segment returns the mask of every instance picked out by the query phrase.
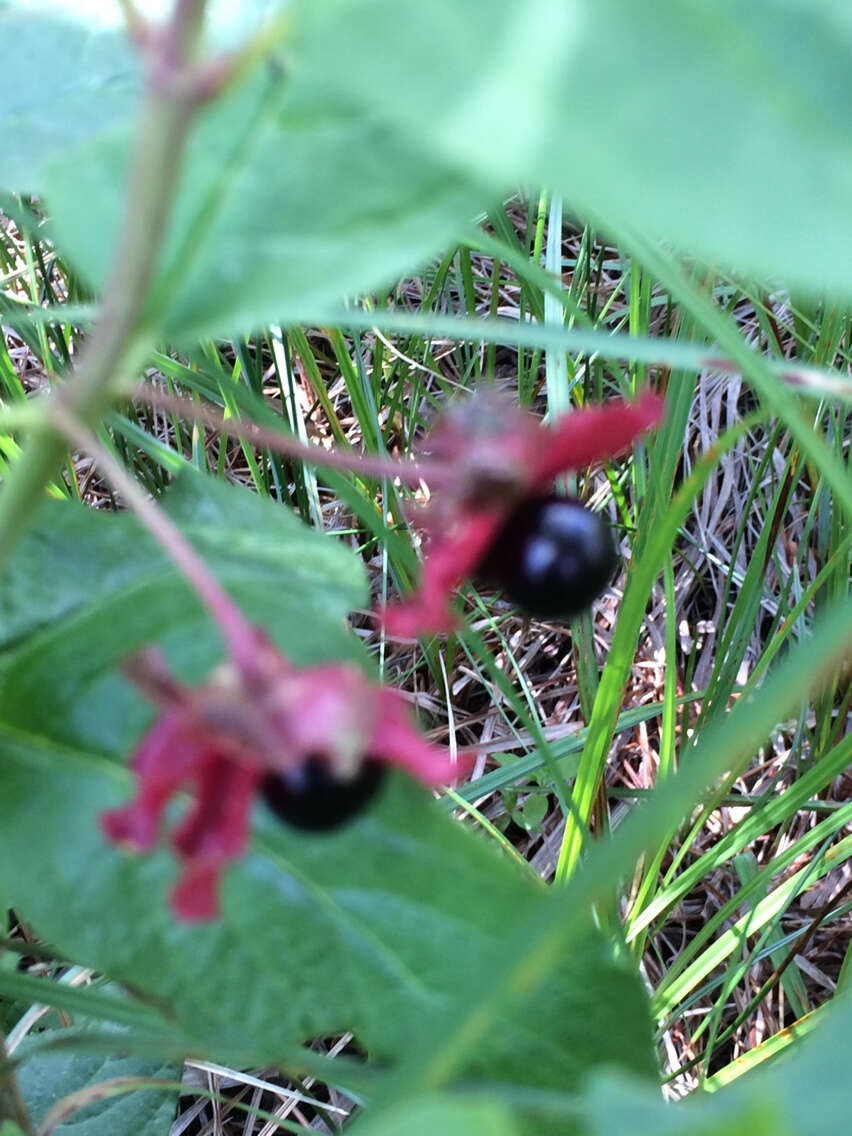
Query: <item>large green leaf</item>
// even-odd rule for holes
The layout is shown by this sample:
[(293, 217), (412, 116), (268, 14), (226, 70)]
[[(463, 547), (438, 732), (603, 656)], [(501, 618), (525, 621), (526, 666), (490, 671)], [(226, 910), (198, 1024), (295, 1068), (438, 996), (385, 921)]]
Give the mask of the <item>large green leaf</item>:
[[(255, 853), (230, 871), (224, 887), (222, 920), (203, 926), (176, 925), (165, 902), (176, 868), (167, 852), (136, 858), (103, 843), (97, 815), (128, 796), (131, 780), (113, 755), (129, 751), (151, 712), (114, 672), (116, 659), (148, 638), (163, 642), (178, 673), (206, 672), (217, 649), (199, 650), (205, 620), (131, 520), (61, 505), (48, 511), (14, 554), (12, 572), (0, 588), (14, 635), (0, 654), (0, 876), (9, 900), (39, 933), (71, 956), (150, 996), (176, 1030), (207, 1054), (238, 1049), (268, 1061), (307, 1037), (352, 1029), (377, 1058), (397, 1059), (423, 1030), (451, 1021), (466, 989), (500, 957), (504, 935), (537, 920), (555, 897), (518, 874), (513, 863), (444, 815), (427, 792), (401, 775), (390, 777), (376, 804), (349, 826), (326, 835), (307, 835), (280, 824), (258, 808)], [(170, 508), (231, 589), (297, 660), (353, 651), (341, 615), (361, 587), (347, 554), (267, 501), (191, 478)], [(506, 997), (499, 1027), (468, 1068), (470, 1073), (547, 1086), (578, 1083), (603, 1060), (651, 1077), (654, 1067), (646, 999), (635, 975), (616, 962), (602, 937), (592, 933), (556, 971), (546, 993), (529, 1002), (521, 989)]]
[[(378, 1057), (399, 1057), (424, 1025), (453, 1017), (455, 1005), (475, 976), (494, 965), (505, 930), (531, 920), (551, 896), (527, 885), (510, 865), (439, 812), (426, 793), (400, 776), (391, 780), (377, 805), (347, 828), (326, 836), (305, 836), (257, 815), (257, 852), (231, 871), (224, 887), (224, 919), (206, 926), (176, 925), (165, 906), (175, 867), (165, 852), (138, 859), (104, 846), (97, 827), (97, 814), (126, 795), (128, 782), (95, 763), (97, 757), (0, 727), (0, 857), (11, 903), (42, 934), (66, 952), (151, 995), (207, 1054), (227, 1046), (274, 1059), (285, 1045), (313, 1035), (353, 1030)], [(576, 1084), (591, 1067), (609, 1061), (651, 1076), (653, 1064), (645, 999), (634, 976), (612, 962), (603, 940), (587, 936), (541, 997), (529, 1002), (507, 999), (499, 1028), (478, 1056), (475, 1073), (546, 1085)]]
[[(852, 247), (847, 201), (852, 189), (851, 105), (848, 66), (852, 29), (838, 0), (685, 2), (638, 5), (619, 0), (538, 0), (521, 8), (507, 0), (438, 1), (417, 7), (384, 0), (299, 0), (291, 6), (284, 78), (262, 67), (204, 116), (191, 141), (153, 319), (173, 339), (244, 330), (268, 320), (321, 320), (335, 299), (388, 282), (430, 255), (493, 197), (519, 183), (546, 183), (610, 223), (672, 240), (690, 252), (764, 275), (778, 273), (786, 284), (851, 294), (845, 264)], [(120, 214), (129, 137), (130, 58), (112, 31), (91, 33), (37, 15), (4, 13), (17, 41), (37, 45), (42, 69), (25, 68), (0, 104), (13, 143), (5, 145), (0, 182), (36, 180), (54, 214), (61, 246), (96, 287), (103, 282)]]
[(42, 191), (44, 162), (120, 121), (129, 124), (139, 101), (138, 68), (134, 52), (121, 30), (92, 21), (85, 23), (69, 14), (32, 9), (32, 4), (26, 9), (0, 6), (0, 40), (12, 49), (5, 52), (3, 82), (0, 92), (0, 131), (4, 140), (0, 152), (0, 185), (17, 190)]
[[(3, 84), (0, 93), (0, 127), (4, 143), (0, 153), (0, 187), (25, 191), (43, 192), (45, 165), (53, 158), (110, 129), (130, 130), (140, 107), (141, 87), (139, 56), (125, 34), (123, 11), (116, 0), (0, 0), (0, 41), (15, 47), (4, 58)], [(274, 0), (243, 0), (238, 6), (227, 0), (215, 0), (209, 6), (206, 40), (214, 50), (231, 50), (282, 6)], [(134, 8), (160, 20), (170, 7), (168, 0), (144, 0)]]
[[(257, 73), (205, 112), (191, 138), (150, 318), (174, 341), (191, 341), (199, 336), (251, 329), (269, 321), (319, 321), (346, 295), (389, 283), (427, 258), (489, 201), (489, 195), (452, 163), (435, 159), (412, 132), (396, 130), (377, 112), (354, 111), (311, 81), (298, 82), (271, 69)], [(97, 288), (104, 283), (122, 213), (128, 140), (124, 131), (118, 136), (97, 138), (51, 164), (44, 183), (60, 247)]]
[(368, 1113), (352, 1130), (359, 1136), (435, 1136), (439, 1133), (443, 1136), (517, 1136), (518, 1130), (508, 1109), (499, 1102), (481, 1098), (454, 1097), (448, 1094), (432, 1094), (413, 1098), (375, 1115)]
[[(222, 658), (223, 648), (217, 631), (167, 557), (129, 514), (97, 514), (81, 506), (47, 501), (37, 524), (28, 531), (0, 583), (0, 644), (10, 645), (0, 656), (0, 715), (19, 728), (38, 732), (51, 720), (54, 738), (91, 745), (97, 752), (125, 753), (151, 714), (149, 707), (115, 671), (116, 664), (146, 644), (157, 641), (185, 679), (200, 679)], [(345, 614), (366, 601), (364, 570), (341, 543), (309, 529), (289, 510), (253, 493), (187, 472), (163, 500), (166, 509), (251, 617), (278, 637), (294, 660), (307, 664), (328, 658), (361, 657), (357, 643), (344, 627)]]
[[(341, 542), (318, 533), (300, 522), (291, 509), (244, 489), (184, 470), (161, 500), (161, 506), (215, 571), (246, 602), (256, 589), (265, 605), (273, 589), (276, 603), (291, 613), (309, 603), (312, 616), (324, 616), (338, 626), (349, 611), (367, 601), (364, 570)], [(190, 594), (160, 547), (145, 533), (131, 513), (97, 513), (81, 505), (47, 501), (22, 541), (21, 549), (0, 578), (0, 648), (45, 628), (56, 630), (60, 620), (81, 618), (111, 599), (147, 605), (168, 581), (170, 597), (180, 590), (178, 607), (192, 606), (195, 619), (200, 609), (187, 601)], [(149, 629), (157, 626), (156, 612), (150, 611)]]
[[(491, 195), (454, 163), (434, 158), (412, 133), (389, 124), (381, 113), (357, 111), (327, 91), (323, 76), (282, 77), (279, 63), (256, 67), (247, 80), (202, 114), (190, 140), (151, 317), (158, 329), (174, 341), (189, 341), (201, 335), (246, 330), (270, 321), (319, 320), (347, 295), (389, 283), (430, 256), (487, 202)], [(0, 96), (0, 119), (7, 139), (0, 160), (0, 185), (39, 191), (47, 200), (60, 250), (97, 290), (105, 282), (123, 213), (128, 156), (139, 103), (138, 62), (115, 23), (116, 5), (104, 0), (74, 14), (59, 3), (50, 11), (0, 11), (0, 31), (20, 46), (13, 55), (21, 70)], [(251, 5), (250, 19), (220, 3), (212, 15), (212, 39), (234, 46), (259, 19), (259, 11), (282, 7), (269, 2)]]
[(297, 6), (301, 35), (293, 52), (293, 65), (370, 109), (377, 107), (430, 146), (435, 154), (505, 189), (517, 181), (543, 183), (561, 191), (580, 212), (586, 207), (616, 227), (625, 221), (641, 232), (675, 241), (692, 253), (760, 274), (780, 274), (785, 284), (852, 294), (846, 263), (852, 253), (852, 227), (848, 207), (852, 186), (852, 83), (848, 63), (852, 48), (852, 26), (846, 5), (838, 0), (718, 0), (663, 0), (649, 5), (623, 0), (537, 0), (520, 6), (510, 0), (437, 0), (427, 5), (399, 5), (390, 0), (306, 0)]
[(712, 1095), (702, 1094), (683, 1102), (668, 1103), (639, 1083), (612, 1074), (597, 1078), (584, 1098), (585, 1136), (606, 1136), (617, 1131), (620, 1136), (679, 1136), (686, 1131), (694, 1136), (812, 1136), (848, 1131), (852, 1093), (849, 1086), (848, 1058), (852, 1028), (852, 1004), (847, 997), (844, 1004), (832, 1008), (828, 1020), (812, 1034), (790, 1047), (780, 1056), (746, 1074)]
[[(56, 1052), (35, 1055), (24, 1061), (17, 1071), (18, 1082), (33, 1121), (40, 1124), (51, 1109), (72, 1094), (77, 1094), (77, 1103), (83, 1106), (74, 1111), (63, 1124), (52, 1130), (60, 1136), (167, 1136), (176, 1110), (177, 1091), (152, 1087), (110, 1093), (108, 1083), (121, 1078), (166, 1080), (173, 1083), (181, 1081), (181, 1066), (154, 1060), (70, 1052)], [(93, 1095), (91, 1100), (85, 1099), (87, 1090)]]

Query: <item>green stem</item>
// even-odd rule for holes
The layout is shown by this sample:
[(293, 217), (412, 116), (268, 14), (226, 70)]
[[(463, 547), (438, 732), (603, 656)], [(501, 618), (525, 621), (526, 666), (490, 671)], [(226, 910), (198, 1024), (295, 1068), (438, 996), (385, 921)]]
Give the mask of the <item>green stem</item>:
[(36, 429), (40, 428), (43, 422), (42, 408), (34, 401), (21, 399), (15, 401), (11, 405), (0, 403), (0, 434), (7, 434), (14, 431)]
[[(144, 327), (144, 311), (160, 257), (189, 129), (197, 103), (189, 78), (191, 72), (188, 65), (196, 52), (205, 0), (176, 0), (172, 18), (160, 35), (160, 55), (154, 60), (131, 164), (124, 225), (117, 246), (98, 321), (71, 377), (54, 395), (65, 411), (82, 423), (94, 424), (109, 404), (113, 387), (138, 370), (150, 348), (150, 333)], [(30, 520), (47, 484), (63, 460), (67, 447), (60, 433), (47, 427), (32, 437), (10, 472), (0, 495), (0, 567)]]

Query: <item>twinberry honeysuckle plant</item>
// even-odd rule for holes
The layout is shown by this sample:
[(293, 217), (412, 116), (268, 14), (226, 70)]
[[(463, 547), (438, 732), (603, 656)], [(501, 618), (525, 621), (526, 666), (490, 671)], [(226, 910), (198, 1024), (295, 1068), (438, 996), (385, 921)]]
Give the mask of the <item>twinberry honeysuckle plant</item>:
[[(427, 1037), (420, 1067), (387, 1095), (420, 1107), (414, 1091), (464, 1082), (464, 1090), (430, 1130), (509, 1131), (498, 1115), (470, 1122), (467, 1054), (492, 1040), (499, 1051), (477, 1066), (502, 1084), (487, 1105), (518, 1087), (547, 1089), (546, 1111), (524, 1127), (557, 1130), (556, 1107), (621, 1046), (621, 1067), (655, 1077), (646, 1008), (636, 980), (633, 1023), (604, 939), (580, 941), (591, 911), (607, 920), (614, 885), (644, 859), (653, 880), (669, 835), (722, 774), (744, 766), (782, 713), (799, 714), (815, 661), (838, 656), (841, 630), (783, 665), (773, 689), (739, 699), (720, 742), (708, 741), (651, 803), (651, 835), (640, 838), (636, 815), (597, 845), (569, 887), (535, 888), (396, 777), (394, 804), (340, 838), (353, 863), (335, 863), (298, 813), (303, 787), (340, 786), (366, 801), (378, 770), (392, 764), (433, 787), (459, 768), (420, 735), (401, 697), (347, 664), (298, 665), (283, 633), (268, 636), (233, 603), (159, 515), (113, 479), (198, 592), (226, 644), (226, 660), (194, 687), (178, 681), (152, 649), (125, 666), (158, 711), (133, 752), (136, 798), (116, 808), (114, 758), (134, 747), (127, 731), (93, 730), (88, 671), (71, 687), (99, 751), (80, 754), (71, 695), (56, 713), (37, 698), (66, 684), (39, 612), (31, 645), (7, 635), (4, 680), (14, 675), (35, 709), (4, 703), (1, 888), (56, 948), (145, 995), (175, 1023), (203, 1026), (168, 1052), (194, 1052), (237, 1035), (261, 1040), (259, 1064), (280, 1062), (279, 1043), (352, 1028), (373, 1057), (371, 1092), (413, 1038)], [(145, 61), (144, 103), (127, 179), (119, 167), (129, 127), (99, 119), (100, 103), (134, 71), (123, 61), (100, 82), (81, 76), (91, 106), (83, 153), (64, 150), (70, 121), (64, 33), (41, 37), (54, 66), (24, 67), (9, 83), (13, 142), (22, 106), (35, 103), (29, 167), (7, 187), (33, 189), (51, 213), (60, 252), (104, 303), (49, 414), (33, 401), (16, 421), (33, 432), (0, 491), (0, 562), (25, 530), (79, 423), (93, 431), (165, 343), (192, 352), (200, 338), (248, 333), (266, 320), (324, 326), (340, 295), (366, 294), (430, 255), (510, 184), (569, 187), (576, 201), (626, 206), (620, 238), (643, 265), (631, 290), (631, 332), (650, 273), (693, 314), (714, 352), (690, 357), (698, 370), (729, 354), (775, 411), (848, 519), (850, 496), (841, 418), (833, 452), (754, 350), (655, 242), (660, 235), (687, 249), (691, 216), (705, 253), (742, 248), (757, 201), (772, 203), (740, 146), (738, 175), (710, 203), (671, 172), (702, 170), (702, 161), (658, 161), (660, 140), (707, 148), (700, 108), (750, 103), (753, 121), (766, 123), (766, 82), (751, 84), (747, 52), (707, 98), (720, 42), (697, 22), (666, 52), (665, 29), (685, 26), (677, 3), (653, 9), (583, 1), (567, 20), (560, 0), (544, 4), (551, 51), (529, 101), (529, 50), (512, 5), (438, 3), (438, 9), (312, 0), (272, 6), (273, 24), (237, 55), (205, 57), (203, 0), (176, 0), (162, 29), (146, 23), (131, 2), (120, 4)], [(484, 398), (458, 408), (438, 426), (417, 466), (363, 460), (361, 472), (425, 480), (433, 497), (422, 517), (425, 567), (418, 591), (375, 615), (389, 633), (405, 636), (445, 633), (460, 625), (452, 594), (465, 577), (481, 578), (504, 526), (540, 504), (561, 472), (616, 454), (659, 419), (659, 403), (648, 394), (635, 403), (589, 407), (550, 427)], [(582, 819), (602, 774), (645, 601), (696, 484), (684, 487), (632, 577), (589, 723), (589, 738), (572, 802)], [(791, 80), (806, 104), (834, 108), (848, 68), (837, 26), (813, 5), (769, 23), (782, 29), (761, 60), (787, 77), (787, 43), (810, 44), (827, 78), (822, 100), (804, 97), (801, 66)], [(564, 136), (602, 41), (614, 47), (612, 74), (627, 74), (644, 51), (660, 62), (631, 93), (650, 111), (666, 105), (684, 129), (660, 133), (654, 113), (619, 116), (619, 84), (596, 100), (598, 124)], [(172, 899), (178, 921), (160, 909), (157, 858), (130, 860), (104, 847), (94, 813), (115, 841), (151, 849), (183, 788), (192, 798), (169, 835), (182, 873)], [(216, 922), (223, 872), (248, 848), (252, 800), (262, 794), (287, 820), (245, 865)], [(568, 325), (536, 346), (634, 359), (634, 340), (579, 342)], [(792, 175), (815, 168), (794, 112), (783, 142), (758, 152), (785, 156)], [(842, 169), (847, 135), (829, 115), (819, 136), (829, 167)], [(508, 131), (496, 163), (488, 129), (516, 111), (537, 129)], [(646, 193), (612, 166), (619, 121), (638, 178)], [(740, 263), (761, 275), (779, 267), (757, 239)], [(763, 239), (765, 249), (786, 249), (788, 269), (805, 262), (801, 242)], [(683, 367), (685, 342), (658, 341), (660, 363)], [(798, 280), (823, 289), (827, 259), (816, 255)], [(666, 728), (671, 768), (677, 747), (673, 673)], [(848, 214), (841, 193), (824, 229), (834, 241)], [(776, 194), (776, 235), (787, 233), (793, 210)], [(635, 1114), (631, 1101), (606, 1091), (623, 1126)], [(111, 626), (110, 673), (130, 621)], [(39, 602), (52, 612), (54, 580), (43, 571)], [(78, 624), (64, 632), (80, 656), (88, 645)], [(38, 574), (38, 556), (15, 569), (27, 583)], [(317, 465), (328, 458), (290, 446), (288, 453)], [(35, 543), (61, 547), (61, 538), (42, 527)], [(726, 32), (732, 45), (743, 39), (736, 13)], [(352, 65), (368, 44), (375, 67)], [(807, 635), (800, 610), (786, 624)], [(741, 223), (719, 224), (734, 203)], [(737, 114), (714, 114), (724, 133)], [(435, 52), (435, 28), (452, 50)], [(152, 636), (176, 630), (168, 615)], [(374, 51), (387, 33), (393, 51)]]
[[(395, 762), (431, 786), (450, 779), (453, 771), (445, 755), (421, 739), (407, 718), (399, 695), (376, 686), (350, 668), (333, 664), (307, 671), (296, 666), (243, 617), (182, 537), (129, 483), (88, 431), (121, 389), (120, 378), (139, 365), (150, 345), (152, 313), (148, 308), (177, 183), (176, 171), (199, 110), (214, 99), (267, 42), (264, 30), (243, 56), (202, 57), (203, 0), (177, 0), (162, 28), (149, 25), (128, 5), (131, 35), (142, 50), (146, 80), (142, 123), (130, 169), (124, 224), (99, 319), (74, 371), (59, 392), (0, 496), (0, 527), (7, 537), (7, 553), (70, 437), (92, 452), (204, 601), (227, 646), (227, 661), (207, 682), (192, 690), (180, 685), (151, 654), (144, 656), (130, 669), (159, 706), (159, 717), (138, 746), (132, 762), (138, 781), (137, 800), (103, 819), (110, 839), (148, 849), (155, 843), (164, 808), (179, 789), (193, 788), (196, 802), (171, 835), (183, 872), (174, 895), (175, 912), (186, 918), (209, 918), (218, 911), (217, 890), (223, 868), (245, 851), (251, 801), (270, 776), (288, 777), (308, 763), (318, 763), (334, 779), (356, 783), (361, 762)], [(438, 493), (424, 523), (429, 535), (422, 585), (417, 594), (379, 616), (393, 634), (423, 635), (452, 629), (451, 597), (459, 582), (475, 568), (509, 512), (561, 472), (622, 451), (638, 433), (658, 420), (659, 404), (652, 395), (635, 404), (585, 410), (553, 429), (484, 396), (456, 408), (436, 427), (420, 470)], [(384, 469), (410, 480), (413, 469), (402, 464)], [(310, 455), (322, 465), (322, 450)]]
[[(102, 817), (108, 839), (144, 852), (155, 847), (166, 806), (179, 791), (190, 788), (195, 801), (169, 837), (182, 869), (171, 900), (178, 918), (205, 921), (219, 914), (218, 892), (223, 869), (247, 850), (252, 802), (259, 792), (274, 806), (285, 800), (287, 819), (300, 827), (300, 809), (338, 811), (333, 794), (351, 792), (360, 804), (375, 766), (392, 763), (432, 788), (450, 782), (460, 771), (446, 751), (429, 743), (415, 729), (400, 693), (371, 682), (354, 666), (342, 663), (298, 668), (259, 629), (249, 624), (174, 528), (125, 484), (141, 515), (199, 593), (228, 645), (229, 659), (194, 689), (178, 683), (157, 653), (146, 652), (130, 662), (126, 672), (158, 707), (159, 716), (140, 742), (131, 760), (138, 789), (134, 801)], [(636, 403), (616, 403), (577, 411), (552, 428), (485, 392), (453, 407), (438, 423), (423, 449), (441, 464), (443, 487), (428, 513), (427, 530), (440, 534), (428, 545), (420, 591), (382, 614), (391, 632), (421, 635), (455, 627), (450, 605), (455, 586), (481, 562), (505, 517), (524, 507), (524, 498), (550, 483), (558, 474), (622, 452), (638, 434), (660, 420), (662, 402), (649, 391)], [(124, 477), (88, 434), (81, 443), (97, 450), (109, 473), (123, 483)], [(303, 828), (322, 827), (307, 818)]]

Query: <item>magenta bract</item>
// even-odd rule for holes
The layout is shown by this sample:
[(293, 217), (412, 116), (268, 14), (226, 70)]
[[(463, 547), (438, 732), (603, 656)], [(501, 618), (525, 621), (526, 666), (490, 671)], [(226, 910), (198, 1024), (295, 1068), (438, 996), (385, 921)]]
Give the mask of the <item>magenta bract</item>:
[(399, 766), (430, 787), (452, 781), (460, 771), (446, 751), (427, 742), (414, 727), (402, 695), (372, 683), (357, 667), (342, 663), (299, 668), (288, 662), (260, 631), (255, 631), (257, 652), (251, 675), (245, 678), (231, 662), (218, 669), (204, 686), (183, 687), (167, 673), (162, 659), (151, 651), (137, 658), (129, 669), (135, 682), (160, 705), (163, 712), (138, 745), (131, 764), (137, 778), (137, 795), (130, 804), (102, 815), (102, 827), (110, 841), (149, 851), (157, 842), (165, 808), (180, 790), (190, 789), (194, 801), (171, 835), (171, 843), (181, 863), (181, 875), (171, 897), (175, 915), (187, 921), (212, 920), (219, 912), (219, 883), (225, 866), (245, 853), (249, 841), (251, 807), (265, 773), (291, 769), (310, 757), (326, 761), (342, 779), (357, 770), (365, 756)]

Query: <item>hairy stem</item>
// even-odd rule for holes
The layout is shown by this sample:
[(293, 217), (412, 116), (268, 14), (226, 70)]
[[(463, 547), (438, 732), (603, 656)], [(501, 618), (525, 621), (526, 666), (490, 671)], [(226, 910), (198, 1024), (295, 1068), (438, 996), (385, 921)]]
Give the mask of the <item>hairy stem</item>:
[[(187, 79), (190, 63), (196, 52), (205, 0), (176, 0), (170, 21), (159, 33), (148, 81), (148, 88), (131, 164), (124, 223), (104, 293), (100, 316), (70, 378), (53, 396), (59, 405), (81, 422), (95, 422), (109, 403), (112, 387), (135, 372), (144, 361), (150, 347), (143, 320), (146, 302), (159, 260), (190, 124), (197, 102)], [(0, 566), (28, 523), (46, 485), (62, 462), (66, 447), (60, 433), (47, 427), (31, 438), (0, 491)]]
[(330, 450), (304, 443), (280, 431), (233, 419), (225, 419), (220, 412), (182, 397), (163, 393), (146, 384), (134, 392), (133, 399), (157, 409), (161, 409), (225, 435), (234, 437), (298, 460), (333, 469), (349, 471), (365, 477), (398, 478), (407, 485), (417, 486), (422, 480), (431, 485), (455, 485), (458, 481), (458, 472), (453, 466), (436, 461), (404, 462), (391, 458)]
[(94, 433), (74, 419), (63, 407), (54, 406), (51, 413), (54, 425), (75, 445), (92, 457), (113, 488), (119, 492), (142, 523), (157, 541), (198, 596), (219, 628), (231, 657), (245, 675), (252, 675), (256, 668), (257, 638), (253, 628), (240, 609), (223, 589), (202, 558), (189, 543), (173, 522), (153, 500), (149, 498), (133, 477), (103, 448)]

